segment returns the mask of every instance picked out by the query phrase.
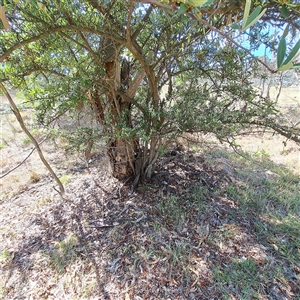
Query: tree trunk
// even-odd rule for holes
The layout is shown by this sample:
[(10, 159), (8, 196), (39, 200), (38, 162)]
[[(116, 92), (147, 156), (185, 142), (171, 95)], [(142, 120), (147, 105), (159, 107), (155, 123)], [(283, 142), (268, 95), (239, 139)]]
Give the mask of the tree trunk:
[[(123, 99), (120, 93), (125, 93), (129, 89), (130, 75), (130, 62), (124, 58), (120, 67), (117, 55), (116, 53), (112, 58), (105, 62), (106, 74), (110, 90), (107, 94), (107, 100), (110, 106), (110, 110), (113, 120), (114, 128), (113, 128), (115, 136), (122, 136), (122, 130), (124, 129), (117, 126), (118, 122), (122, 122), (128, 128), (132, 127), (131, 120), (131, 103)], [(127, 139), (120, 137), (108, 142), (108, 153), (112, 170), (112, 176), (121, 180), (128, 178), (135, 174), (134, 162), (136, 146), (134, 141), (128, 141)]]
[(105, 64), (106, 76), (109, 88), (109, 91), (106, 95), (110, 109), (110, 113), (112, 120), (114, 135), (121, 138), (116, 138), (109, 141), (108, 146), (108, 152), (113, 176), (121, 180), (135, 176), (135, 187), (141, 177), (150, 177), (152, 172), (152, 167), (157, 158), (157, 148), (158, 144), (156, 138), (152, 137), (150, 142), (139, 146), (139, 141), (135, 136), (123, 138), (124, 134), (122, 132), (124, 128), (120, 128), (119, 124), (124, 124), (127, 130), (132, 128), (131, 116), (132, 104), (138, 105), (133, 99), (141, 82), (146, 75), (144, 68), (136, 74), (135, 78), (132, 78), (131, 69), (131, 62), (124, 58), (120, 64), (118, 53), (118, 49), (112, 42), (106, 41), (109, 46), (106, 45), (106, 52), (108, 53), (104, 60)]
[(110, 162), (112, 170), (112, 175), (116, 178), (120, 179), (121, 180), (128, 178), (134, 175), (135, 175), (134, 162), (134, 152), (132, 146), (125, 139), (119, 138), (109, 143), (108, 153), (110, 158)]

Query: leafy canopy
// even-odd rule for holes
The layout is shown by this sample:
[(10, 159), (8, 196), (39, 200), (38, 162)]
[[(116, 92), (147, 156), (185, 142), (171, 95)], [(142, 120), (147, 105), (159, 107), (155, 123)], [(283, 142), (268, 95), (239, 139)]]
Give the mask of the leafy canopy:
[[(48, 125), (65, 115), (77, 121), (79, 117), (83, 120), (70, 128), (74, 131), (89, 132), (93, 140), (100, 136), (110, 141), (123, 139), (126, 143), (128, 160), (133, 161), (140, 157), (137, 153), (143, 153), (143, 172), (156, 161), (159, 149), (165, 141), (186, 132), (211, 132), (223, 140), (229, 140), (241, 132), (258, 127), (269, 128), (299, 142), (299, 124), (292, 124), (279, 115), (272, 101), (258, 95), (252, 84), (253, 77), (259, 76), (259, 64), (274, 72), (265, 62), (254, 57), (252, 52), (263, 43), (277, 54), (277, 68), (281, 70), (299, 66), (294, 63), (300, 44), (297, 39), (300, 26), (299, 3), (293, 0), (281, 1), (268, 0), (242, 1), (229, 0), (223, 1), (128, 1), (106, 1), (86, 0), (76, 1), (24, 0), (20, 1), (5, 1), (0, 12), (3, 25), (0, 37), (0, 82), (23, 91), (36, 110), (39, 123)], [(274, 35), (270, 34), (271, 25)]]

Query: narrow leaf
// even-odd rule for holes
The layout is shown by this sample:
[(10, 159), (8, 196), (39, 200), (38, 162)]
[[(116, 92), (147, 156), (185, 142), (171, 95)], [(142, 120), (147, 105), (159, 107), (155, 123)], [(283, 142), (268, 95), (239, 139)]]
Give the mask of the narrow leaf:
[(234, 23), (229, 26), (234, 29), (239, 29), (239, 25), (235, 23)]
[(245, 30), (252, 26), (255, 22), (261, 18), (266, 11), (268, 9), (264, 9), (260, 14), (261, 7), (257, 7), (252, 13), (249, 17), (247, 21), (247, 23), (244, 30)]
[(297, 4), (294, 4), (286, 3), (286, 5), (293, 8), (297, 8)]
[(192, 0), (188, 1), (194, 6), (197, 7), (208, 6), (214, 2), (214, 0)]
[(282, 39), (283, 38), (285, 38), (289, 32), (289, 24), (287, 24), (287, 25), (283, 33)]
[(291, 62), (287, 64), (283, 64), (279, 69), (278, 67), (278, 71), (285, 71), (290, 69), (293, 68), (293, 64)]
[(298, 54), (298, 52), (300, 48), (300, 39), (295, 45), (290, 53), (284, 62), (284, 64), (288, 64), (289, 62), (293, 62), (292, 61)]
[(285, 18), (287, 19), (289, 17), (289, 13), (287, 7), (284, 5), (281, 10), (281, 15)]
[(251, 0), (246, 0), (245, 11), (244, 9), (243, 23), (242, 28), (244, 31), (244, 28), (246, 24), (249, 14), (251, 5)]
[(181, 2), (180, 7), (178, 11), (178, 15), (180, 15), (186, 12), (188, 9), (189, 8), (186, 4), (182, 3)]
[(295, 69), (300, 68), (300, 63), (296, 63), (298, 64), (294, 64), (292, 68), (293, 69)]
[(278, 69), (282, 66), (285, 54), (286, 54), (286, 42), (284, 38), (280, 40), (279, 46), (277, 52), (277, 67)]

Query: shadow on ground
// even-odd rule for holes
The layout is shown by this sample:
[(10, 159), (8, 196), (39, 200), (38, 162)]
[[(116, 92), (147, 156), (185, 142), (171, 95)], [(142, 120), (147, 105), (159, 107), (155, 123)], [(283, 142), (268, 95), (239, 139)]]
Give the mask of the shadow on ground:
[[(293, 208), (293, 215), (269, 193), (262, 199), (263, 205), (257, 205), (257, 201), (246, 200), (244, 192), (262, 195), (261, 190), (268, 190), (268, 177), (265, 169), (253, 166), (254, 178), (262, 180), (260, 185), (253, 181), (253, 174), (242, 172), (246, 165), (224, 153), (207, 156), (186, 152), (172, 152), (161, 158), (155, 175), (151, 181), (139, 186), (135, 192), (131, 193), (129, 183), (125, 185), (103, 175), (96, 166), (92, 166), (89, 172), (77, 176), (67, 187), (66, 199), (44, 197), (42, 202), (34, 197), (27, 199), (23, 210), (18, 212), (23, 218), (16, 223), (11, 215), (11, 231), (2, 229), (2, 285), (0, 293), (4, 299), (206, 299), (295, 299), (300, 295), (299, 232), (299, 205)], [(18, 203), (27, 196), (25, 192), (5, 201)], [(295, 186), (299, 185), (299, 177), (295, 177)]]

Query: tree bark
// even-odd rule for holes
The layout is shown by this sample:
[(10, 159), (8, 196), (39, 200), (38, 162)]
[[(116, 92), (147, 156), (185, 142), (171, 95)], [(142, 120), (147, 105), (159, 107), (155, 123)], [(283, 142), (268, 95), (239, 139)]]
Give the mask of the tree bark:
[(130, 113), (131, 107), (131, 103), (122, 98), (120, 93), (124, 93), (129, 89), (130, 75), (130, 62), (124, 58), (120, 64), (116, 47), (112, 43), (111, 50), (109, 47), (107, 52), (114, 53), (105, 59), (105, 65), (107, 81), (109, 86), (109, 91), (107, 94), (107, 98), (110, 108), (110, 112), (112, 117), (114, 134), (121, 137), (109, 141), (108, 146), (108, 152), (113, 176), (118, 179), (122, 180), (131, 177), (135, 172), (133, 163), (135, 152), (135, 146), (133, 141), (129, 141), (122, 137), (122, 130), (124, 129), (117, 126), (120, 121), (125, 122), (125, 126), (128, 128), (132, 127)]

